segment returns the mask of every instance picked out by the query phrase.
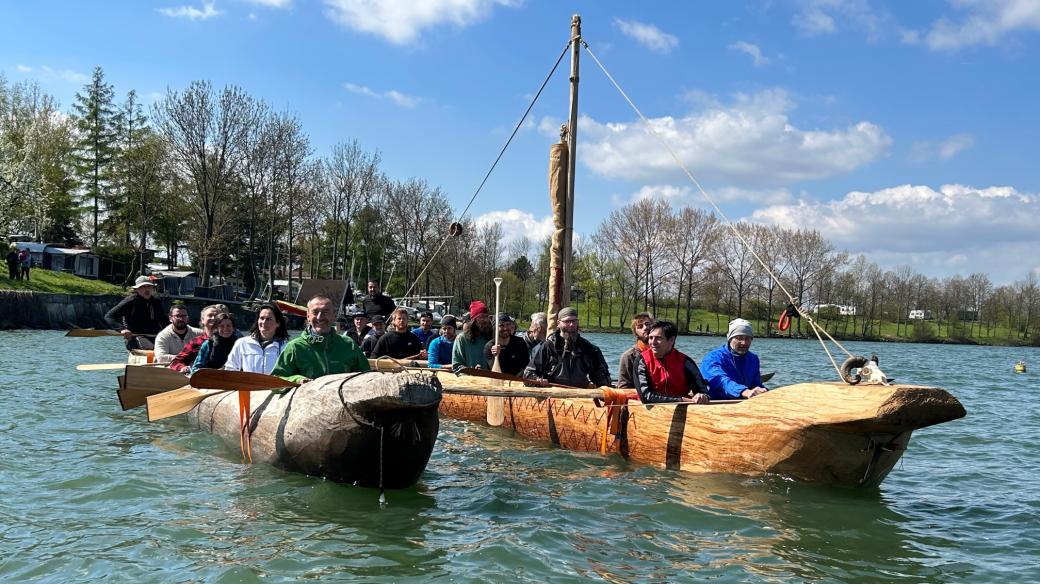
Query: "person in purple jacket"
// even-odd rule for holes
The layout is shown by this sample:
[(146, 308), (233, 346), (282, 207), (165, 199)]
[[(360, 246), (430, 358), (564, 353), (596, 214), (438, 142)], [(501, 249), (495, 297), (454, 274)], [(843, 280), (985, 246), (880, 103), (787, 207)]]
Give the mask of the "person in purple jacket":
[(708, 354), (702, 361), (700, 367), (702, 375), (709, 386), (709, 395), (712, 400), (751, 398), (768, 391), (762, 384), (759, 360), (756, 354), (751, 352), (750, 348), (753, 337), (752, 325), (749, 321), (739, 318), (730, 322), (726, 343)]

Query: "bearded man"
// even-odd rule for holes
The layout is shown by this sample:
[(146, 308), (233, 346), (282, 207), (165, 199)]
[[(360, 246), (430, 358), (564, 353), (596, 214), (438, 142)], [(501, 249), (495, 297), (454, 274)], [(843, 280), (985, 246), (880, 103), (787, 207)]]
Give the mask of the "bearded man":
[(642, 352), (649, 348), (648, 335), (654, 319), (648, 312), (642, 312), (634, 315), (631, 320), (631, 330), (635, 338), (635, 344), (623, 353), (619, 363), (618, 388), (636, 388), (638, 380), (637, 373), (638, 364), (642, 359)]
[(537, 346), (523, 375), (528, 384), (543, 386), (558, 384), (574, 387), (605, 386), (611, 386), (609, 369), (599, 348), (580, 335), (577, 311), (570, 306), (559, 310), (556, 331), (541, 344)]
[(462, 335), (457, 336), (453, 345), (452, 356), (452, 368), (455, 372), (463, 368), (474, 368), (491, 369), (484, 353), (484, 347), (494, 336), (494, 328), (485, 303), (479, 300), (473, 300), (470, 305), (469, 319), (463, 327)]

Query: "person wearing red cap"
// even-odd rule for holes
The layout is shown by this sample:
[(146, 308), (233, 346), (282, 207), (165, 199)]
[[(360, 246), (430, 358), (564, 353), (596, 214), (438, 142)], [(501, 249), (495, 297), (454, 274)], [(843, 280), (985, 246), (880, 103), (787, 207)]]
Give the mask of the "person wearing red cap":
[(469, 320), (464, 325), (462, 334), (456, 337), (452, 352), (452, 369), (456, 371), (462, 368), (468, 367), (490, 369), (490, 366), (485, 356), (484, 349), (485, 345), (492, 339), (494, 332), (490, 316), (485, 303), (479, 300), (474, 300), (470, 305)]

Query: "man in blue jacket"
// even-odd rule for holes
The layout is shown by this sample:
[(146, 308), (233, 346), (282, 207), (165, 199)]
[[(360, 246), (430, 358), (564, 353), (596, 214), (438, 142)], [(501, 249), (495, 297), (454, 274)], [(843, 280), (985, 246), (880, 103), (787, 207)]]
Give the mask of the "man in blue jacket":
[(766, 392), (767, 388), (762, 386), (758, 356), (749, 351), (753, 337), (752, 326), (749, 321), (738, 318), (730, 322), (726, 343), (708, 354), (702, 361), (700, 367), (703, 376), (709, 386), (709, 395), (712, 400), (750, 398)]

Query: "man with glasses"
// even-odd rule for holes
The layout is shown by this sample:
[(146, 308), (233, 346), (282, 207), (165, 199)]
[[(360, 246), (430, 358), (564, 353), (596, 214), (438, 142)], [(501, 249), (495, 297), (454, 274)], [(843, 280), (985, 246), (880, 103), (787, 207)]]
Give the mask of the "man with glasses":
[(189, 343), (195, 338), (203, 334), (203, 329), (190, 326), (188, 309), (182, 304), (174, 304), (170, 309), (168, 315), (170, 324), (157, 335), (155, 340), (154, 359), (158, 363), (168, 363), (184, 349), (185, 345)]
[(648, 341), (648, 335), (651, 327), (654, 323), (652, 316), (645, 311), (634, 315), (631, 320), (631, 328), (636, 343), (622, 354), (619, 365), (618, 388), (637, 388), (637, 369), (639, 361), (642, 360), (642, 352), (649, 348)]
[(600, 349), (584, 338), (580, 336), (577, 310), (571, 307), (560, 309), (558, 314), (557, 331), (547, 337), (545, 341), (536, 347), (523, 376), (529, 384), (543, 386), (551, 384), (567, 385), (573, 387), (610, 386), (611, 382), (609, 369)]

